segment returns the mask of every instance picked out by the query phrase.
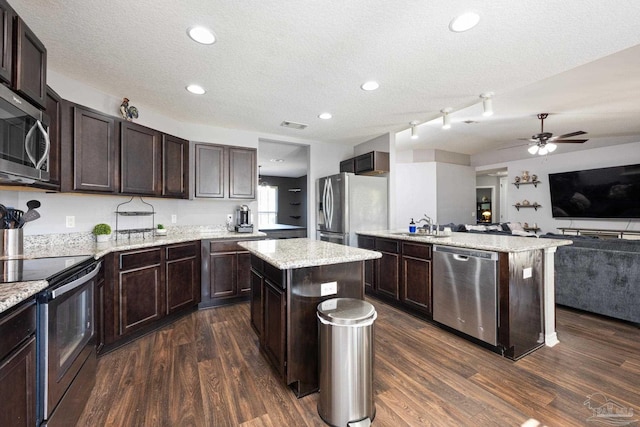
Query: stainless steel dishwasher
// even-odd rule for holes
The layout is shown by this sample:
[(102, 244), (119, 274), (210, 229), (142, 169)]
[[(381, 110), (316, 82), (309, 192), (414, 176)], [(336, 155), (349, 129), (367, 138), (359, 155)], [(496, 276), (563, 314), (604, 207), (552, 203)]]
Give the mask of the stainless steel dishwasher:
[(433, 249), (433, 320), (495, 346), (497, 342), (498, 312), (497, 289), (498, 253), (493, 252), (435, 245)]

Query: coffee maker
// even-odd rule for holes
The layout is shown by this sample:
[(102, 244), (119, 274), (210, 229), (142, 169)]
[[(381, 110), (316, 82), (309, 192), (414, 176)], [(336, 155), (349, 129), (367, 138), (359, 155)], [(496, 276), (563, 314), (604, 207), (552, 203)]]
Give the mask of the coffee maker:
[(251, 212), (247, 205), (242, 205), (236, 209), (235, 227), (235, 231), (242, 233), (253, 233), (253, 226), (254, 225), (250, 224), (251, 218)]

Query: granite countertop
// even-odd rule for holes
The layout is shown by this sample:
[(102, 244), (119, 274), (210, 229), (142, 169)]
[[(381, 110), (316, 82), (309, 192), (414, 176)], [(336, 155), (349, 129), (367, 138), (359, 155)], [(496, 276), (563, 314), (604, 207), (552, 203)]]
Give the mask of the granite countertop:
[[(30, 244), (26, 242), (23, 255), (10, 257), (13, 259), (23, 259), (68, 256), (90, 255), (97, 259), (101, 258), (109, 253), (186, 242), (209, 239), (247, 239), (267, 236), (263, 232), (244, 233), (230, 232), (224, 229), (210, 229), (193, 227), (182, 231), (169, 231), (166, 236), (152, 236), (145, 239), (139, 238), (113, 240), (103, 243), (95, 243), (93, 236), (88, 237), (84, 236), (78, 237), (79, 233), (71, 234), (41, 235), (29, 240)], [(0, 284), (0, 313), (35, 295), (48, 287), (48, 283), (45, 279), (40, 281), (18, 282)], [(7, 257), (0, 257), (0, 262), (7, 260)]]
[(381, 258), (382, 255), (378, 252), (306, 238), (298, 238), (296, 239), (262, 240), (240, 242), (239, 245), (270, 264), (282, 270), (336, 264)]
[(386, 238), (401, 240), (465, 248), (485, 250), (501, 252), (521, 252), (531, 250), (544, 249), (573, 244), (571, 240), (550, 239), (544, 238), (498, 235), (474, 233), (463, 233), (453, 232), (450, 236), (442, 237), (431, 236), (417, 233), (413, 234), (399, 230), (386, 230), (382, 231), (369, 231), (355, 232), (359, 235)]

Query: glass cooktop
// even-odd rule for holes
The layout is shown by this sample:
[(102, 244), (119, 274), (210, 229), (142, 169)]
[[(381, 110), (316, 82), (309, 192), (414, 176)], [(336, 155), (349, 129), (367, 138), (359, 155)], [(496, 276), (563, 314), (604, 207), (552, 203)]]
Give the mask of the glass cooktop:
[(16, 282), (29, 281), (46, 280), (90, 259), (94, 257), (87, 255), (80, 255), (76, 256), (54, 257), (46, 258), (18, 259), (0, 260), (0, 284)]

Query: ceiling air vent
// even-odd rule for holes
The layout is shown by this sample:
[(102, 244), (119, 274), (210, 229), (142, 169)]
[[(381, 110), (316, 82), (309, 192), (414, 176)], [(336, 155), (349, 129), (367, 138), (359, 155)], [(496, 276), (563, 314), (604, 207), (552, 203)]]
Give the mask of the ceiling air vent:
[(289, 128), (291, 128), (299, 130), (303, 130), (309, 126), (306, 124), (299, 123), (288, 121), (284, 121), (279, 125), (281, 126)]

